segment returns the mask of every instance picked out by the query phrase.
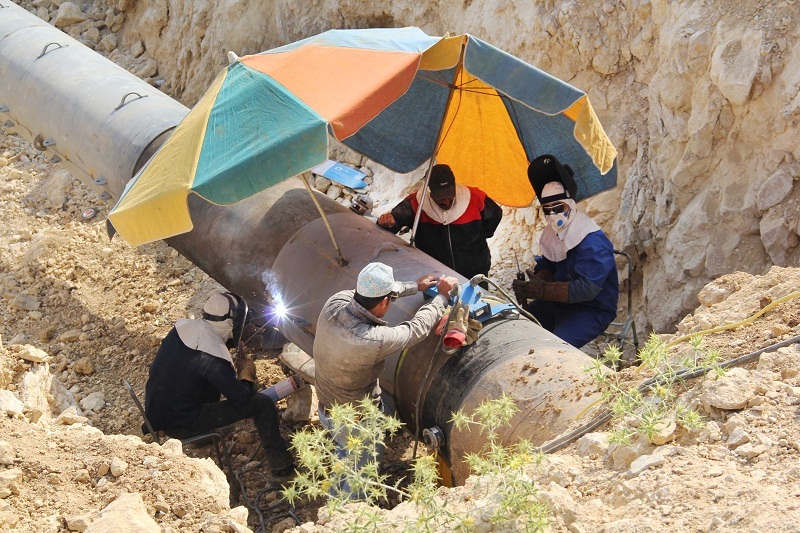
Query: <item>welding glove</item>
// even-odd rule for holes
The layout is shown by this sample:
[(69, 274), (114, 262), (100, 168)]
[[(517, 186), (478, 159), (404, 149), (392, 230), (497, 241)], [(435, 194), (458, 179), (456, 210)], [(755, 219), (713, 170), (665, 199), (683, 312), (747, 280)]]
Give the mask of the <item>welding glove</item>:
[(239, 357), (234, 364), (238, 379), (249, 381), (255, 383), (257, 379), (257, 373), (255, 364), (253, 360), (243, 357)]
[(519, 303), (524, 304), (529, 299), (538, 299), (543, 298), (545, 282), (535, 277), (527, 281), (525, 280), (513, 280), (512, 287), (514, 293)]
[(565, 303), (569, 303), (569, 282), (547, 282), (535, 278), (529, 281), (513, 280), (512, 287), (519, 303), (523, 303), (519, 298), (528, 299), (539, 299)]

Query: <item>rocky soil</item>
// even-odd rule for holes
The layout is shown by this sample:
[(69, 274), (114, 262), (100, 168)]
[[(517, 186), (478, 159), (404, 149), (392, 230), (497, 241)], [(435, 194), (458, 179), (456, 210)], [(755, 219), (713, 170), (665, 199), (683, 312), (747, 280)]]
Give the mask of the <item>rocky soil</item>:
[[(798, 251), (796, 117), (797, 111), (796, 2), (606, 2), (596, 9), (555, 8), (554, 1), (502, 9), (477, 0), (458, 9), (458, 16), (443, 9), (433, 18), (429, 8), (373, 5), (375, 12), (352, 26), (426, 22), (428, 32), (471, 31), (587, 89), (619, 149), (623, 166), (619, 191), (591, 200), (588, 210), (636, 260), (637, 307), (661, 331), (696, 332), (741, 321), (800, 288), (800, 269), (794, 267)], [(163, 243), (134, 248), (107, 237), (104, 220), (109, 208), (72, 176), (48, 164), (41, 154), (16, 136), (0, 136), (0, 339), (0, 531), (241, 531), (261, 525), (257, 515), (229, 498), (229, 485), (206, 447), (182, 450), (175, 440), (161, 446), (140, 439), (140, 418), (121, 382), (127, 378), (141, 395), (156, 345), (176, 319), (194, 314), (217, 284)], [(719, 379), (698, 378), (677, 392), (706, 416), (705, 430), (664, 434), (662, 444), (608, 445), (607, 426), (550, 457), (530, 474), (553, 515), (553, 531), (800, 531), (800, 432), (798, 424), (800, 349), (793, 343)], [(193, 15), (168, 9), (166, 3), (123, 0), (109, 4), (36, 0), (20, 4), (142, 77), (191, 103), (201, 92), (203, 75), (216, 73), (228, 48), (242, 54), (269, 47), (269, 42), (243, 42), (250, 32), (214, 17), (210, 4), (197, 1)], [(800, 298), (776, 305), (750, 324), (708, 335), (704, 341), (728, 360), (800, 334)], [(260, 462), (252, 427), (244, 423), (230, 437), (235, 468), (242, 469), (247, 498), (271, 507), (266, 530), (280, 531), (294, 525)], [(508, 281), (514, 275), (513, 248), (525, 262), (537, 235), (521, 232), (535, 221), (534, 210), (510, 211), (493, 245), (497, 278)], [(236, 24), (292, 19), (282, 32), (261, 32), (271, 39), (294, 40), (331, 17), (347, 16), (364, 5), (358, 1), (326, 14), (332, 2), (315, 2), (319, 16), (310, 22), (279, 1), (273, 17), (257, 16), (261, 3), (246, 4)], [(278, 381), (287, 373), (255, 337), (249, 346), (264, 386)], [(317, 503), (296, 509), (304, 531), (341, 531), (348, 516), (317, 518)], [(472, 479), (466, 487), (440, 492), (455, 506), (492, 505), (485, 489)], [(281, 403), (286, 436), (301, 426), (302, 413)], [(389, 462), (407, 465), (409, 438), (395, 442)], [(536, 27), (522, 32), (492, 31), (499, 23), (518, 28), (520, 13)], [(406, 190), (376, 179), (374, 189), (391, 198)], [(387, 521), (415, 512), (405, 504), (384, 514)], [(491, 512), (476, 517), (476, 529), (489, 532)], [(629, 368), (622, 373), (633, 384), (646, 379), (646, 374)], [(750, 21), (759, 34), (736, 26), (740, 20)], [(596, 24), (603, 26), (604, 37), (595, 42)], [(537, 35), (533, 44), (514, 35)], [(231, 33), (241, 40), (220, 44)], [(596, 46), (621, 54), (597, 53)], [(180, 18), (192, 20), (189, 33)]]
[[(225, 477), (210, 460), (186, 457), (175, 440), (160, 447), (140, 440), (140, 418), (120, 381), (125, 377), (141, 392), (157, 343), (176, 319), (195, 313), (208, 293), (218, 288), (212, 280), (161, 243), (135, 249), (105, 234), (104, 216), (108, 206), (98, 205), (78, 181), (45, 163), (40, 154), (14, 135), (0, 139), (0, 202), (4, 223), (0, 229), (0, 284), (2, 288), (0, 374), (0, 498), (0, 531), (109, 531), (140, 519), (142, 531), (236, 531), (259, 526), (258, 518), (241, 506), (231, 510)], [(554, 531), (651, 531), (660, 530), (796, 531), (800, 522), (800, 435), (797, 408), (800, 403), (800, 348), (795, 344), (761, 356), (760, 360), (717, 380), (708, 377), (690, 382), (682, 397), (708, 417), (703, 431), (670, 434), (660, 447), (643, 441), (629, 447), (608, 444), (607, 433), (594, 433), (548, 458), (541, 468), (530, 473), (553, 512)], [(765, 277), (736, 273), (719, 278), (700, 293), (701, 306), (678, 325), (679, 335), (741, 321), (800, 288), (800, 269), (774, 267)], [(708, 335), (705, 344), (718, 350), (726, 360), (800, 334), (800, 298), (776, 305), (750, 324)], [(234, 466), (251, 471), (243, 477), (251, 500), (265, 488), (265, 501), (275, 498), (274, 484), (257, 461), (252, 427), (242, 423), (234, 435)], [(286, 375), (271, 351), (251, 344), (264, 386)], [(463, 506), (484, 496), (473, 480), (468, 487), (454, 489), (449, 497)], [(279, 531), (295, 523), (278, 504), (268, 528)], [(338, 530), (345, 517), (333, 517), (303, 530)], [(302, 522), (317, 522), (316, 504), (296, 510)], [(396, 442), (393, 461), (406, 461), (408, 438)], [(646, 378), (633, 368), (624, 371), (633, 383)], [(196, 457), (210, 457), (210, 449), (186, 450)], [(97, 215), (85, 221), (81, 215), (90, 208), (99, 209)], [(414, 512), (405, 505), (386, 515)], [(285, 421), (287, 435), (298, 426)]]

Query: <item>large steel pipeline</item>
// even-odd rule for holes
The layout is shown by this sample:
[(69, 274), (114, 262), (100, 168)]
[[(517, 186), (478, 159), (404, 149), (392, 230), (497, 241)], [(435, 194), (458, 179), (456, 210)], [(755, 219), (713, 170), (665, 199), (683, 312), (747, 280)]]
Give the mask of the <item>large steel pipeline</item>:
[[(353, 288), (359, 271), (370, 261), (380, 261), (392, 266), (398, 279), (415, 279), (427, 273), (445, 273), (466, 280), (394, 235), (321, 194), (315, 193), (336, 234), (346, 265), (342, 265), (309, 193), (293, 178), (232, 206), (215, 206), (194, 195), (188, 199), (194, 228), (190, 233), (167, 239), (167, 243), (230, 291), (243, 295), (258, 313), (267, 308), (274, 298), (280, 298), (288, 308), (290, 318), (277, 324), (283, 335), (311, 355), (318, 314), (327, 299), (338, 290)], [(14, 4), (1, 3), (0, 25), (0, 118), (11, 121), (16, 131), (70, 165), (70, 170), (79, 178), (117, 199), (134, 173), (187, 112), (186, 108)], [(458, 408), (471, 412), (481, 401), (507, 393), (515, 399), (520, 410), (500, 437), (504, 444), (524, 437), (539, 445), (563, 432), (598, 395), (580, 368), (589, 361), (586, 355), (529, 321), (514, 315), (493, 317), (486, 322), (479, 341), (449, 356), (439, 350), (434, 336), (412, 348), (388, 358), (380, 386), (394, 397), (400, 417), (412, 430), (436, 428), (441, 436), (440, 452), (450, 463), (454, 482), (462, 482), (467, 475), (464, 454), (478, 451), (483, 442), (477, 433), (457, 432), (448, 421)], [(412, 317), (426, 297), (421, 294), (395, 301), (386, 318), (393, 324)]]
[(0, 119), (7, 130), (14, 131), (27, 138), (38, 149), (50, 155), (53, 162), (59, 161), (105, 199), (118, 198), (137, 167), (141, 166), (166, 137), (166, 133), (175, 127), (188, 112), (187, 108), (117, 65), (89, 49), (81, 43), (7, 0), (0, 2), (0, 81)]

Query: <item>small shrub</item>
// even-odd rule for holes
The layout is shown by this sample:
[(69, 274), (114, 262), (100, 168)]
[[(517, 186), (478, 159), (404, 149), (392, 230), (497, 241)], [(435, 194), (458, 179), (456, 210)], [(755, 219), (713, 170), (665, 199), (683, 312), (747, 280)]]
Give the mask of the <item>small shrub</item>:
[[(524, 473), (527, 467), (541, 463), (541, 456), (528, 441), (521, 441), (507, 448), (500, 444), (498, 429), (510, 421), (518, 409), (511, 398), (504, 394), (500, 399), (484, 401), (469, 417), (460, 411), (453, 414), (452, 422), (457, 428), (480, 431), (486, 441), (480, 452), (468, 455), (466, 459), (474, 475), (482, 476), (476, 486), (483, 494), (470, 499), (484, 507), (464, 508), (462, 504), (457, 512), (448, 500), (449, 495), (438, 491), (436, 461), (432, 455), (423, 455), (412, 464), (413, 479), (407, 487), (400, 489), (400, 481), (392, 485), (379, 471), (376, 459), (385, 434), (394, 434), (401, 426), (400, 422), (384, 415), (370, 402), (365, 400), (356, 405), (335, 406), (329, 411), (335, 430), (348, 435), (348, 450), (352, 453), (365, 453), (373, 459), (359, 469), (353, 459), (338, 457), (335, 444), (324, 427), (316, 427), (294, 434), (292, 447), (296, 451), (300, 468), (298, 475), (284, 490), (284, 497), (293, 503), (300, 498), (309, 499), (326, 498), (330, 512), (344, 512), (344, 504), (351, 502), (350, 494), (336, 489), (344, 483), (350, 486), (352, 492), (371, 505), (355, 507), (347, 526), (349, 531), (471, 531), (478, 520), (486, 516), (486, 499), (491, 500), (491, 522), (531, 532), (544, 530), (549, 522), (545, 506), (537, 501), (535, 483)], [(415, 504), (417, 512), (414, 516), (404, 515), (402, 523), (390, 522), (374, 504), (386, 498), (390, 491)]]
[[(703, 349), (701, 336), (689, 339), (690, 351), (678, 360), (671, 355), (667, 345), (653, 332), (638, 353), (642, 368), (652, 373), (652, 385), (643, 393), (636, 387), (625, 384), (623, 374), (606, 372), (606, 365), (615, 368), (621, 355), (618, 347), (612, 344), (602, 355), (584, 368), (600, 388), (603, 401), (607, 403), (612, 414), (609, 443), (630, 444), (632, 436), (638, 432), (649, 440), (670, 420), (674, 419), (677, 424), (688, 429), (695, 429), (703, 426), (703, 420), (698, 412), (677, 401), (676, 387), (686, 387), (685, 377), (687, 373), (701, 369), (712, 373), (717, 378), (724, 375), (724, 370), (720, 365), (721, 356), (717, 351)], [(636, 420), (636, 431), (630, 430), (629, 420)]]

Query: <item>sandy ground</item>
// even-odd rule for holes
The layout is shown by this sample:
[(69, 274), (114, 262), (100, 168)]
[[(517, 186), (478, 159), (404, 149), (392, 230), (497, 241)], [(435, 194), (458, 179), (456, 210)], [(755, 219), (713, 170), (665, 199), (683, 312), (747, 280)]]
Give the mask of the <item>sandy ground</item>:
[[(170, 458), (139, 439), (141, 420), (121, 382), (127, 378), (141, 394), (156, 346), (176, 319), (194, 314), (217, 284), (163, 243), (133, 248), (118, 239), (108, 240), (104, 223), (108, 205), (98, 203), (78, 181), (47, 164), (38, 152), (15, 136), (0, 137), (0, 206), (4, 222), (0, 230), (0, 284), (3, 300), (0, 327), (6, 360), (4, 381), (8, 390), (32, 365), (14, 356), (20, 345), (35, 345), (52, 357), (49, 367), (79, 403), (94, 393), (103, 393), (104, 406), (84, 412), (90, 424), (106, 435), (130, 435), (105, 441), (93, 430), (57, 429), (17, 418), (0, 420), (3, 438), (13, 448), (13, 460), (3, 468), (22, 468), (26, 473), (23, 488), (0, 501), (4, 521), (0, 530), (65, 531), (66, 517), (95, 513), (122, 490), (141, 492), (149, 512), (164, 530), (227, 530), (225, 498), (194, 495), (183, 471), (197, 472), (184, 456)], [(634, 455), (661, 455), (663, 462), (635, 476), (618, 450), (578, 443), (549, 457), (542, 469), (532, 474), (553, 507), (553, 530), (588, 531), (648, 531), (666, 528), (677, 530), (797, 531), (800, 464), (798, 349), (794, 344), (730, 374), (730, 386), (746, 395), (743, 405), (732, 410), (715, 407), (705, 399), (713, 379), (695, 379), (677, 391), (706, 416), (707, 428), (698, 432), (677, 432), (666, 446), (641, 448)], [(773, 268), (765, 277), (733, 273), (709, 285), (699, 297), (704, 304), (678, 325), (680, 334), (741, 321), (800, 287), (800, 269)], [(728, 360), (800, 333), (800, 298), (773, 307), (750, 324), (708, 336), (704, 342)], [(252, 425), (242, 422), (230, 439), (235, 468), (250, 464), (242, 478), (249, 499), (266, 505), (275, 499), (274, 484), (259, 461)], [(274, 383), (289, 373), (276, 361), (277, 351), (261, 349), (256, 337), (249, 346), (263, 385)], [(406, 435), (396, 441), (384, 467), (401, 474), (410, 460), (410, 439)], [(276, 502), (266, 520), (268, 530), (286, 527), (287, 506)], [(104, 472), (115, 456), (132, 465), (119, 479)], [(301, 522), (315, 521), (318, 504), (310, 503), (295, 510)], [(631, 367), (623, 373), (633, 384), (648, 376)], [(210, 457), (209, 447), (186, 450), (189, 456)], [(154, 482), (153, 465), (165, 465), (166, 475)], [(287, 437), (303, 424), (283, 424)], [(99, 212), (86, 221), (81, 214), (91, 207)], [(335, 520), (316, 529), (341, 529)], [(258, 517), (250, 513), (249, 527), (258, 527)]]

